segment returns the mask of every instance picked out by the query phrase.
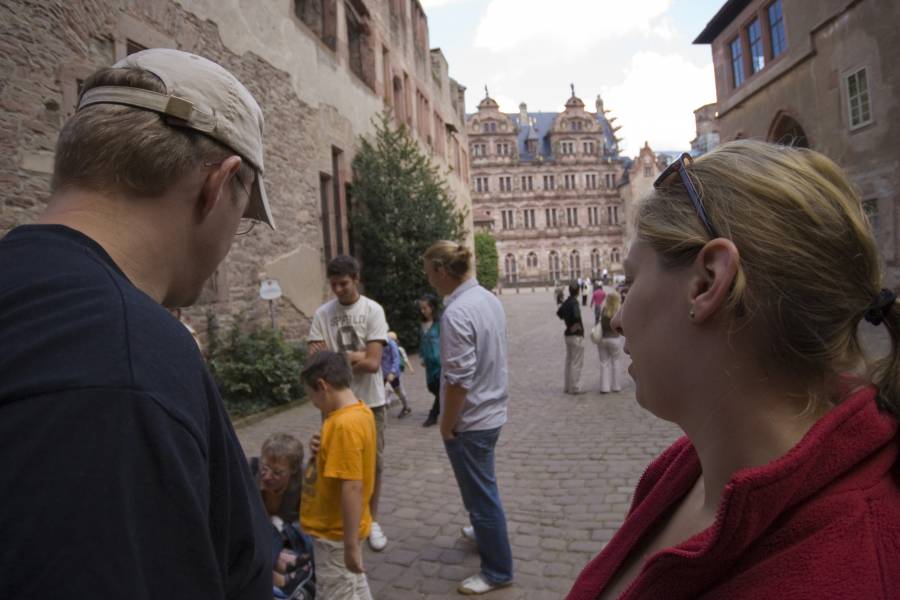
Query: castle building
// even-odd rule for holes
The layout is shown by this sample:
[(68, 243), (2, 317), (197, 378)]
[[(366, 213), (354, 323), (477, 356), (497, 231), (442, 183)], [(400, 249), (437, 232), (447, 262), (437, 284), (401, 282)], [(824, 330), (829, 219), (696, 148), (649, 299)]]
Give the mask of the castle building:
[(208, 312), (225, 321), (239, 312), (249, 321), (268, 322), (268, 305), (259, 298), (261, 279), (276, 278), (284, 294), (277, 302), (277, 321), (289, 338), (303, 338), (313, 312), (329, 294), (325, 273), (326, 260), (339, 253), (356, 253), (350, 223), (354, 205), (349, 186), (353, 159), (362, 137), (374, 133), (374, 121), (389, 109), (396, 125), (405, 124), (424, 151), (446, 176), (447, 186), (459, 209), (471, 214), (463, 86), (448, 76), (448, 63), (439, 49), (429, 48), (428, 20), (419, 0), (287, 0), (276, 2), (211, 2), (207, 0), (48, 0), (44, 2), (4, 0), (0, 42), (0, 179), (0, 237), (17, 225), (34, 222), (48, 199), (56, 138), (65, 120), (74, 113), (82, 83), (91, 73), (144, 48), (168, 47), (203, 55), (227, 67), (253, 94), (264, 112), (266, 186), (278, 231), (260, 227), (236, 239), (229, 255), (207, 284), (199, 304), (186, 312), (203, 334)]
[[(488, 95), (479, 103), (477, 113), (469, 115), (466, 124), (470, 151), (475, 229), (492, 232), (497, 241), (502, 286), (548, 285), (584, 277), (599, 278), (605, 273), (620, 274), (625, 253), (626, 208), (622, 188), (628, 185), (628, 171), (631, 161), (620, 157), (613, 117), (608, 117), (599, 95), (593, 112), (586, 111), (584, 102), (575, 95), (574, 87), (563, 112), (528, 112), (526, 104), (522, 103), (518, 114), (502, 113), (497, 102)], [(654, 157), (649, 167), (654, 175), (659, 170)]]

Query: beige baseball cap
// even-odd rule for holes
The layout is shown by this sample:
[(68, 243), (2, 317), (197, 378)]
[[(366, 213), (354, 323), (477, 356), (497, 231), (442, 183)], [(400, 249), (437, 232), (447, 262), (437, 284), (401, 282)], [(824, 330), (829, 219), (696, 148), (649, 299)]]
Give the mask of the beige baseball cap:
[(132, 68), (146, 70), (157, 76), (165, 84), (166, 94), (125, 86), (102, 86), (90, 89), (80, 98), (79, 109), (98, 103), (122, 104), (157, 112), (165, 116), (169, 124), (199, 131), (229, 147), (255, 168), (256, 176), (251, 190), (250, 201), (243, 217), (267, 223), (274, 231), (275, 227), (263, 182), (263, 113), (248, 89), (223, 67), (205, 58), (179, 50), (158, 48), (141, 51), (130, 55), (115, 64), (114, 68)]

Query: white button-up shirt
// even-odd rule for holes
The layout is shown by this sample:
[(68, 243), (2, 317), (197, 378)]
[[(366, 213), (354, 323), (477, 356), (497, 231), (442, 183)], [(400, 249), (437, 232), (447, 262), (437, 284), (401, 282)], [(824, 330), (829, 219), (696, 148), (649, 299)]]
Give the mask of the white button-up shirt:
[(459, 385), (467, 390), (465, 402), (455, 429), (458, 432), (495, 429), (503, 425), (507, 419), (508, 383), (508, 357), (505, 313), (500, 302), (491, 292), (480, 286), (474, 277), (462, 284), (445, 299), (445, 308), (441, 321), (440, 349), (442, 373), (441, 411), (444, 411), (444, 387), (448, 384)]

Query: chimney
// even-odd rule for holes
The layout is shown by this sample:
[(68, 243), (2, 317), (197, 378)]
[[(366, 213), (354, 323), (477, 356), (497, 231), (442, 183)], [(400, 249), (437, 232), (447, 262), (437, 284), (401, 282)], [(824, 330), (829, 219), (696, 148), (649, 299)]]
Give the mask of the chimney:
[(519, 127), (522, 128), (529, 125), (527, 110), (527, 104), (523, 102), (519, 104)]
[(604, 104), (601, 95), (598, 94), (596, 98), (596, 103), (595, 103), (597, 115), (602, 116), (604, 113)]

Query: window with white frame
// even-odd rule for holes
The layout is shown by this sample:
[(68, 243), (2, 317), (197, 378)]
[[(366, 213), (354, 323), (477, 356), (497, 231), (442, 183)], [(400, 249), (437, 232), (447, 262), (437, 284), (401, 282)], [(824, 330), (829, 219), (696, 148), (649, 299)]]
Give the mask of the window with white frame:
[(878, 202), (876, 198), (870, 198), (862, 200), (862, 207), (871, 227), (872, 232), (877, 235), (879, 228)]
[(568, 227), (573, 227), (578, 226), (578, 212), (577, 207), (566, 207), (566, 217)]
[(512, 192), (511, 176), (499, 176), (499, 188), (501, 192)]
[(873, 119), (872, 115), (870, 94), (866, 68), (862, 68), (846, 77), (847, 87), (849, 114), (849, 124), (851, 129), (855, 129), (871, 123)]
[(569, 256), (569, 269), (573, 277), (580, 274), (580, 258), (579, 254), (577, 250), (573, 250)]
[(591, 267), (592, 277), (597, 277), (601, 270), (601, 257), (599, 249), (594, 248), (591, 252)]
[(558, 227), (558, 219), (557, 212), (555, 208), (546, 208), (545, 211), (545, 220), (547, 228), (554, 228)]
[(588, 189), (597, 189), (597, 174), (593, 173), (585, 174), (585, 187)]
[(575, 189), (576, 187), (575, 178), (575, 174), (564, 174), (564, 188), (568, 190), (569, 189)]
[(555, 190), (555, 175), (543, 175), (543, 190)]
[(510, 230), (515, 228), (514, 210), (510, 209), (504, 209), (506, 210), (501, 210), (502, 228)]
[(548, 255), (548, 273), (551, 280), (556, 281), (560, 279), (560, 255), (555, 251), (550, 251)]
[(536, 252), (531, 252), (527, 255), (526, 262), (528, 268), (536, 268), (538, 265), (538, 258)]
[(484, 193), (485, 192), (489, 192), (489, 178), (485, 176), (475, 177), (476, 185), (476, 191)]
[(523, 215), (524, 227), (527, 229), (534, 229), (536, 221), (535, 218), (535, 209), (523, 209)]
[(533, 176), (529, 175), (521, 176), (521, 189), (524, 191), (533, 191)]
[(598, 206), (592, 206), (588, 207), (589, 225), (594, 226), (600, 225), (600, 215)]
[(592, 141), (585, 141), (583, 144), (583, 148), (584, 154), (589, 155), (593, 155), (595, 152), (595, 143)]
[(513, 254), (507, 254), (504, 261), (505, 273), (507, 283), (515, 283), (517, 280), (517, 270), (516, 259)]

